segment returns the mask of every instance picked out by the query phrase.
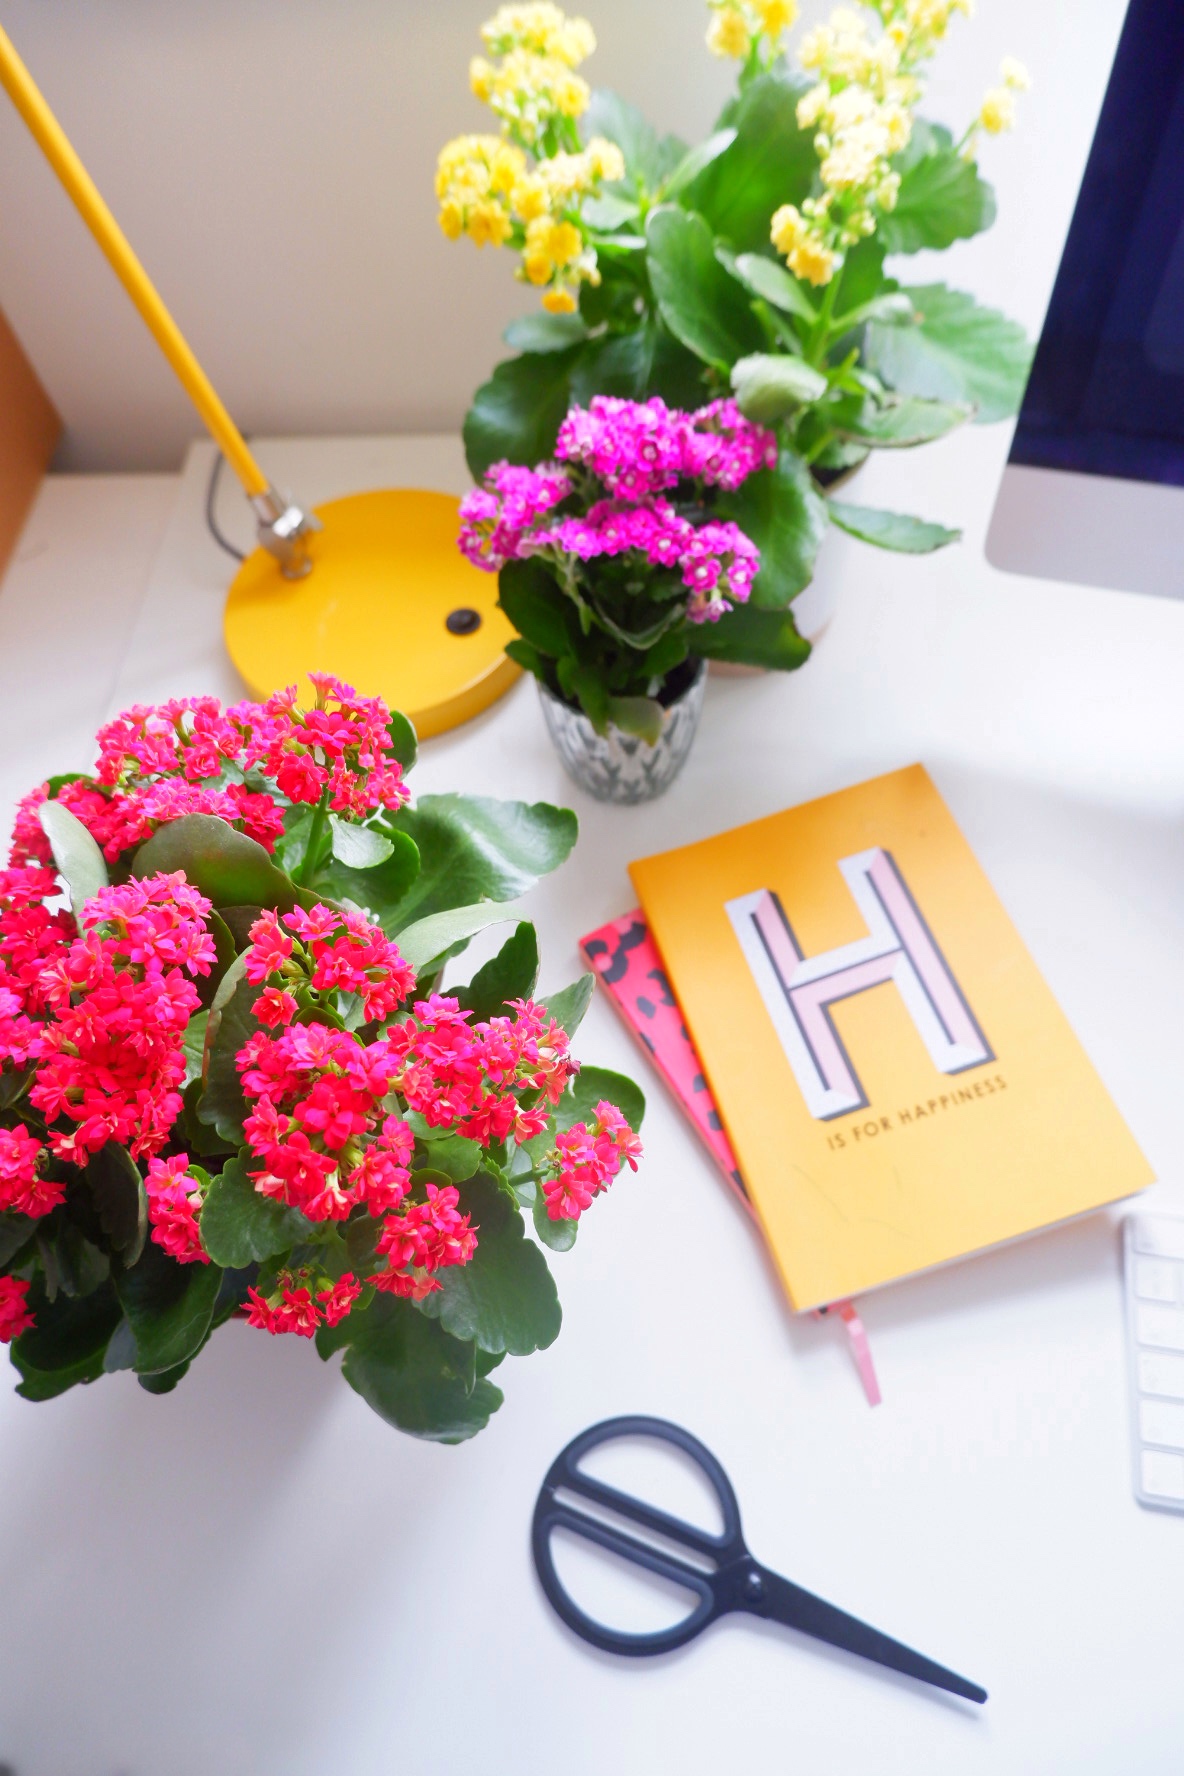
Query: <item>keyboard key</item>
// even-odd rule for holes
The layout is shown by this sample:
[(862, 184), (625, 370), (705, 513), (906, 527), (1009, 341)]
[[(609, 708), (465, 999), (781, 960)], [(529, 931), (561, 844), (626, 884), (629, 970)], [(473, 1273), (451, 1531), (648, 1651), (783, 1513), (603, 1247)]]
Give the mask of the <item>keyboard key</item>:
[(1137, 1252), (1153, 1256), (1184, 1260), (1184, 1219), (1140, 1215), (1135, 1218), (1134, 1243)]
[(1141, 1467), (1143, 1491), (1150, 1496), (1175, 1501), (1184, 1501), (1184, 1454), (1178, 1455), (1149, 1450), (1144, 1450)]
[(1184, 1401), (1184, 1357), (1179, 1357), (1140, 1352), (1138, 1358), (1139, 1392)]
[(1135, 1282), (1136, 1292), (1140, 1299), (1163, 1302), (1175, 1302), (1178, 1298), (1177, 1284), (1180, 1270), (1169, 1261), (1141, 1258), (1135, 1264)]
[(1167, 1349), (1184, 1351), (1184, 1309), (1139, 1303), (1136, 1312), (1136, 1333), (1139, 1343)]
[(1184, 1405), (1152, 1400), (1142, 1400), (1140, 1404), (1140, 1431), (1144, 1442), (1184, 1451)]

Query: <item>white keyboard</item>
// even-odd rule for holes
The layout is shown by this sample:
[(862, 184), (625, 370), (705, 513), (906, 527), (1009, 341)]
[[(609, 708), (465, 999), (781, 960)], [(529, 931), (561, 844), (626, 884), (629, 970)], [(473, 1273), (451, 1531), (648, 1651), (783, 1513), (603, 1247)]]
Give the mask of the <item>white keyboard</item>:
[(1133, 1412), (1134, 1488), (1137, 1499), (1146, 1506), (1184, 1512), (1184, 1219), (1138, 1213), (1125, 1218), (1125, 1270), (1128, 1340)]

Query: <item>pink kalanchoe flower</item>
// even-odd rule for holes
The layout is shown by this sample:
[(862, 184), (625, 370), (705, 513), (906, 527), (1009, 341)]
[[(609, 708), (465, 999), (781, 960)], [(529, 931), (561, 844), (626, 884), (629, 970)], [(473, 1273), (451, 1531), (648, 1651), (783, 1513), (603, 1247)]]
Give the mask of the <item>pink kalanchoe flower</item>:
[(635, 1170), (642, 1151), (640, 1141), (617, 1108), (605, 1101), (596, 1106), (595, 1120), (591, 1128), (583, 1121), (557, 1134), (555, 1144), (555, 1176), (542, 1179), (541, 1187), (549, 1219), (574, 1219), (584, 1212), (620, 1171), (623, 1162)]
[(38, 1218), (47, 1214), (64, 1199), (65, 1185), (39, 1176), (39, 1165), (46, 1153), (42, 1144), (31, 1135), (23, 1122), (12, 1128), (0, 1128), (0, 1210)]
[(372, 1278), (377, 1289), (416, 1300), (440, 1287), (435, 1273), (441, 1269), (468, 1263), (477, 1247), (477, 1235), (468, 1218), (459, 1212), (459, 1192), (452, 1186), (441, 1187), (428, 1183), (425, 1203), (405, 1203), (397, 1214), (386, 1217), (376, 1251), (388, 1260), (388, 1267)]
[(291, 1023), (297, 1014), (299, 1004), (292, 993), (276, 986), (266, 986), (253, 1004), (253, 1013), (257, 1020), (266, 1027), (273, 1028), (285, 1026)]
[(201, 1242), (199, 1221), (204, 1195), (202, 1184), (189, 1170), (189, 1157), (183, 1154), (166, 1159), (152, 1158), (149, 1162), (145, 1185), (153, 1241), (178, 1263), (211, 1262)]
[(282, 927), (277, 913), (269, 908), (249, 928), (248, 937), (251, 946), (245, 966), (245, 977), (250, 984), (260, 984), (272, 975), (281, 973), (293, 954), (294, 940)]
[(27, 1281), (9, 1276), (2, 1276), (0, 1280), (0, 1343), (8, 1343), (34, 1325), (34, 1317), (27, 1309), (27, 1301), (30, 1285)]

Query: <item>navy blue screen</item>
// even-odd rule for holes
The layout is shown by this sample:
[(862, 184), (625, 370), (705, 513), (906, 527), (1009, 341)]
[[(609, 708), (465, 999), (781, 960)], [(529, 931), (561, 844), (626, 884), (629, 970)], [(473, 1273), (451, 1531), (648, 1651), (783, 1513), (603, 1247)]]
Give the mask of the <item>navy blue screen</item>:
[(1011, 462), (1184, 486), (1184, 0), (1130, 0), (1122, 35), (1011, 451)]

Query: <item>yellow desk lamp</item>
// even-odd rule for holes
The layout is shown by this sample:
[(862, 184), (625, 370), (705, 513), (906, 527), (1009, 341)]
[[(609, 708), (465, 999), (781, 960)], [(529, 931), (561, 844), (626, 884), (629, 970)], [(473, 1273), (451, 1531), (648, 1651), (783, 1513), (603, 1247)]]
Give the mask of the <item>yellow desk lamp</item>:
[(308, 669), (330, 671), (409, 714), (422, 736), (444, 731), (477, 714), (506, 692), (520, 671), (502, 651), (513, 632), (496, 605), (496, 582), (466, 562), (457, 549), (458, 501), (449, 495), (415, 490), (379, 490), (341, 498), (308, 512), (270, 484), (5, 32), (0, 27), (0, 81), (59, 178), (245, 490), (256, 515), (259, 547), (246, 559), (229, 587), (224, 635), (231, 658), (252, 690), (261, 697), (288, 683), (302, 682)]

